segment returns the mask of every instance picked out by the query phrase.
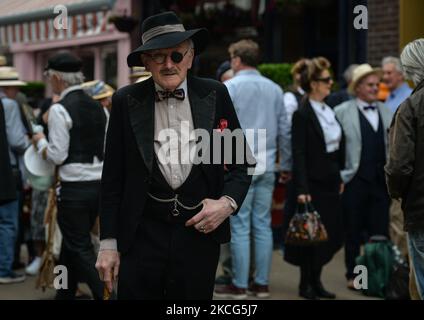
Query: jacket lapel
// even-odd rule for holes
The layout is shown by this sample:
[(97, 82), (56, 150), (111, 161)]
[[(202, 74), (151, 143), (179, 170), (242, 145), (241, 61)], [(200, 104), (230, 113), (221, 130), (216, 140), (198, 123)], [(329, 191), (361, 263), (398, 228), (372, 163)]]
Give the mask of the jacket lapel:
[(313, 126), (316, 131), (320, 137), (324, 142), (325, 145), (325, 143), (324, 134), (318, 119), (308, 99), (307, 106), (307, 111), (309, 114), (309, 116), (313, 124)]
[(361, 136), (361, 132), (359, 118), (359, 112), (357, 104), (355, 100), (352, 100), (352, 104), (350, 109), (350, 113), (349, 118), (350, 116), (352, 120), (352, 124), (353, 128), (359, 139), (359, 143), (361, 143), (362, 139)]
[(384, 104), (379, 102), (378, 104), (378, 108), (383, 124), (384, 132), (386, 133), (390, 126), (392, 118), (392, 114), (389, 110)]
[(193, 120), (193, 125), (195, 129), (203, 129), (207, 131), (212, 138), (211, 132), (212, 134), (213, 125), (215, 121), (216, 105), (216, 91), (202, 92), (197, 87), (193, 78), (189, 77), (188, 80), (188, 93), (191, 109)]
[(139, 151), (150, 173), (151, 173), (153, 163), (154, 141), (154, 88), (152, 80), (148, 80), (147, 87), (145, 90), (141, 90), (140, 95), (136, 96), (128, 95), (129, 116), (132, 129), (133, 130)]

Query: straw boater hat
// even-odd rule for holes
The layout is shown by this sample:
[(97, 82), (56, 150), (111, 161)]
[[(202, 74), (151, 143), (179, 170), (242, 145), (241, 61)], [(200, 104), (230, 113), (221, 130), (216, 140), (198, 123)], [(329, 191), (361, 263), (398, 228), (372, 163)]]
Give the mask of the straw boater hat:
[(134, 79), (137, 78), (136, 83), (146, 80), (151, 77), (151, 72), (146, 71), (144, 67), (135, 66), (131, 68), (131, 72), (129, 77), (130, 79)]
[(169, 11), (148, 17), (143, 23), (141, 28), (142, 38), (142, 45), (131, 53), (127, 58), (128, 67), (137, 66), (142, 66), (141, 53), (151, 50), (161, 49), (173, 47), (186, 40), (191, 38), (194, 44), (196, 55), (202, 52), (206, 46), (208, 41), (208, 32), (206, 28), (187, 30), (186, 31), (181, 21), (174, 12)]
[(15, 68), (13, 67), (2, 66), (1, 68), (0, 66), (0, 87), (13, 86), (23, 86), (27, 85), (27, 83), (23, 81), (19, 80), (19, 75)]
[(382, 70), (379, 68), (373, 68), (368, 64), (362, 64), (360, 65), (354, 69), (352, 78), (352, 82), (350, 84), (348, 88), (349, 93), (351, 94), (355, 94), (355, 89), (361, 80), (370, 75), (373, 74), (377, 75), (380, 79), (382, 76)]
[(100, 80), (95, 80), (93, 81), (86, 82), (81, 85), (81, 86), (87, 94), (91, 96), (92, 98), (96, 100), (100, 100), (104, 98), (111, 97), (115, 91), (111, 86), (107, 84)]
[(1, 55), (0, 56), (0, 66), (6, 66), (7, 62), (7, 60), (5, 56)]

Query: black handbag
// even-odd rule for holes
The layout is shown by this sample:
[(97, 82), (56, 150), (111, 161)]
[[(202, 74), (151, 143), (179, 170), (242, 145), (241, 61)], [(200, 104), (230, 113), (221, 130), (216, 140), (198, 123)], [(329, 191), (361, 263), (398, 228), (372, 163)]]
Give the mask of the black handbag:
[(304, 205), (300, 204), (297, 205), (296, 212), (290, 221), (288, 230), (286, 236), (285, 243), (290, 245), (307, 246), (318, 244), (323, 242), (328, 241), (328, 235), (325, 227), (318, 212), (316, 211), (311, 203), (305, 203)]

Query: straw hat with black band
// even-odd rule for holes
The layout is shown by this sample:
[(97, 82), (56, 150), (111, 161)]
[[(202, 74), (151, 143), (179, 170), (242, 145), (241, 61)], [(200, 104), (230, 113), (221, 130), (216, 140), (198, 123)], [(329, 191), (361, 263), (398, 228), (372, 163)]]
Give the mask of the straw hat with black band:
[(379, 68), (372, 68), (372, 66), (368, 64), (361, 64), (353, 70), (352, 80), (348, 88), (349, 93), (353, 95), (356, 95), (355, 90), (357, 86), (361, 81), (363, 79), (368, 76), (372, 74), (376, 75), (381, 79), (383, 73), (381, 69)]
[(6, 66), (2, 66), (1, 68), (0, 66), (0, 87), (6, 87), (23, 86), (27, 85), (27, 83), (23, 81), (19, 80), (19, 75), (15, 68), (13, 67)]
[(142, 45), (132, 52), (130, 54), (127, 58), (127, 63), (129, 67), (138, 66), (143, 66), (141, 58), (141, 54), (147, 51), (160, 49), (171, 48), (189, 39), (193, 41), (195, 50), (195, 54), (201, 53), (205, 48), (208, 42), (208, 31), (204, 28), (189, 30), (186, 31), (181, 21), (174, 12), (169, 11), (149, 17), (143, 22), (141, 30), (142, 36)]

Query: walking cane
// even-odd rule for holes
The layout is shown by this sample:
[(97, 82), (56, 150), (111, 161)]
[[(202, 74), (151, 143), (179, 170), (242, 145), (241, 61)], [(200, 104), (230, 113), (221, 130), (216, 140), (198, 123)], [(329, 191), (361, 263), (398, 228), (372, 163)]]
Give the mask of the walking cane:
[(103, 300), (111, 300), (113, 289), (113, 288), (115, 284), (115, 279), (114, 274), (112, 269), (112, 285), (113, 283), (112, 291), (109, 291), (109, 290), (106, 283), (104, 284), (103, 293)]

